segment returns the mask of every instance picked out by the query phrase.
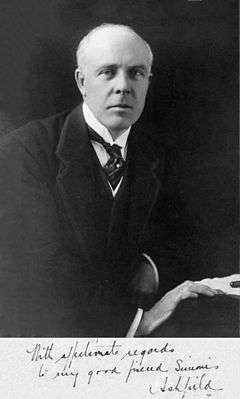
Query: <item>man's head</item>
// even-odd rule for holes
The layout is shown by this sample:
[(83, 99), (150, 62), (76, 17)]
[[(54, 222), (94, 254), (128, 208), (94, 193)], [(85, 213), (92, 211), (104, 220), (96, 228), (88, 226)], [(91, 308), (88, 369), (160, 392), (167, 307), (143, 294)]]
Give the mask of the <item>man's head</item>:
[(135, 32), (129, 27), (123, 25), (103, 24), (89, 32), (82, 40), (79, 44), (77, 52), (77, 59), (78, 67), (75, 73), (76, 80), (79, 88), (85, 101), (95, 116), (110, 132), (115, 139), (118, 136), (131, 125), (136, 122), (142, 113), (149, 84), (149, 78), (151, 75), (151, 68), (153, 56), (149, 45)]

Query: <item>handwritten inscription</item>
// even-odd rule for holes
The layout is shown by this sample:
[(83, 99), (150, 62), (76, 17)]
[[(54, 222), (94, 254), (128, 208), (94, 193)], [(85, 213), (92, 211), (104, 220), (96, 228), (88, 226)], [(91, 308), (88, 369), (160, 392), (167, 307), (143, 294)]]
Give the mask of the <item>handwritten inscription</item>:
[(160, 348), (153, 348), (137, 350), (137, 349), (127, 351), (121, 359), (122, 360), (127, 357), (140, 357), (140, 365), (142, 364), (144, 357), (152, 354), (157, 354), (170, 353), (174, 352), (174, 349), (170, 347), (168, 343), (166, 343)]
[(36, 344), (32, 350), (28, 350), (26, 351), (27, 353), (32, 355), (31, 360), (32, 361), (36, 361), (34, 362), (41, 360), (49, 360), (47, 359), (53, 360), (51, 353), (53, 349), (53, 343), (50, 345), (48, 345), (45, 347), (40, 344)]
[(70, 346), (69, 350), (68, 351), (63, 353), (56, 361), (56, 363), (65, 360), (65, 366), (63, 367), (71, 367), (74, 359), (88, 358), (91, 357), (89, 358), (106, 357), (116, 356), (119, 354), (119, 350), (121, 347), (120, 343), (118, 345), (116, 340), (114, 340), (112, 344), (110, 346), (106, 346), (96, 347), (91, 348), (91, 344), (89, 340), (83, 349), (84, 350), (79, 349), (79, 343), (77, 340), (74, 346)]
[(113, 339), (109, 340), (92, 339), (75, 341), (61, 348), (55, 340), (46, 345), (39, 342), (26, 349), (29, 367), (33, 367), (39, 380), (51, 382), (66, 381), (70, 389), (76, 389), (102, 383), (107, 384), (114, 381), (124, 387), (133, 385), (137, 382), (142, 383), (146, 393), (145, 397), (168, 399), (170, 393), (172, 398), (187, 399), (190, 393), (201, 393), (214, 399), (214, 393), (224, 389), (219, 384), (218, 374), (221, 367), (212, 358), (210, 354), (206, 354), (200, 361), (190, 354), (181, 355), (181, 351), (166, 341), (158, 341), (158, 345), (150, 345), (151, 341), (147, 341), (144, 346), (125, 344), (124, 340)]
[(177, 381), (172, 380), (168, 377), (161, 381), (159, 386), (157, 389), (153, 389), (151, 385), (149, 388), (149, 392), (151, 395), (155, 395), (159, 393), (170, 392), (177, 392), (182, 393), (181, 399), (186, 398), (187, 392), (206, 391), (204, 392), (215, 391), (221, 391), (224, 389), (216, 387), (212, 380), (206, 374), (197, 375), (192, 377), (188, 376), (188, 377), (181, 375), (175, 380)]

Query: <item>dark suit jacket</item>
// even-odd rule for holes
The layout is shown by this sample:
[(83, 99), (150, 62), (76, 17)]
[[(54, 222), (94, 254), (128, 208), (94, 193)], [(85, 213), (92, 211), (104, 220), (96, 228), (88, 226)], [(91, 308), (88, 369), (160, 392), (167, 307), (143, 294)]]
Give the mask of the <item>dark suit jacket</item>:
[(177, 178), (176, 153), (161, 146), (154, 148), (153, 144), (137, 126), (133, 127), (129, 139), (126, 174), (117, 195), (113, 201), (109, 188), (102, 175), (98, 160), (89, 140), (87, 128), (83, 118), (81, 108), (77, 107), (70, 114), (64, 113), (39, 121), (32, 122), (3, 138), (0, 147), (0, 159), (1, 215), (0, 219), (1, 247), (0, 308), (0, 332), (2, 336), (117, 336), (126, 334), (135, 310), (135, 305), (131, 303), (129, 283), (135, 271), (134, 261), (141, 252), (146, 252), (153, 258), (159, 269), (161, 290), (160, 295), (184, 279), (183, 247), (184, 227), (180, 222), (181, 205), (176, 199)]

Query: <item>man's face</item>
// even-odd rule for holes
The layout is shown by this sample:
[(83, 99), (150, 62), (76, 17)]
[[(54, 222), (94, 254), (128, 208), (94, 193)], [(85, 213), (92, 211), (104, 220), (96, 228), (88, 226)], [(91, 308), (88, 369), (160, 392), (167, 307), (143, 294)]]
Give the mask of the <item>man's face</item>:
[(131, 125), (136, 122), (142, 113), (149, 84), (150, 65), (149, 54), (144, 42), (136, 36), (128, 32), (116, 30), (108, 31), (105, 30), (100, 32), (91, 39), (86, 52), (85, 68), (82, 73), (76, 72), (77, 83), (85, 101), (95, 116), (110, 132), (114, 139)]

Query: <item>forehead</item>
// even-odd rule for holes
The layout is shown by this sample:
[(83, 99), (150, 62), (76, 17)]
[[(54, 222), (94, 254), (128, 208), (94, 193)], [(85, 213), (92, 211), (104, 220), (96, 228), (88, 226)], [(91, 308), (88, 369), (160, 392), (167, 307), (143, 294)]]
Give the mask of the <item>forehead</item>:
[(86, 48), (86, 67), (97, 67), (101, 65), (113, 64), (126, 66), (143, 65), (147, 68), (150, 68), (149, 52), (143, 40), (133, 33), (127, 31), (115, 30), (104, 30), (95, 34), (90, 38)]

